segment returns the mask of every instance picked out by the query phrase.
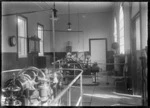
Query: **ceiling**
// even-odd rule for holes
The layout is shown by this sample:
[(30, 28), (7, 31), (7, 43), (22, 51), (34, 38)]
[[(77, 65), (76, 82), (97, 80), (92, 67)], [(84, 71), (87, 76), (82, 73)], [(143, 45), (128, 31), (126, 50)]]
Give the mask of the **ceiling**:
[[(70, 13), (89, 13), (102, 12), (106, 12), (112, 10), (113, 2), (68, 2), (70, 3), (66, 2), (55, 2), (55, 6), (58, 11), (58, 14), (68, 14), (68, 3), (70, 6)], [(48, 6), (53, 7), (54, 3), (50, 2), (46, 2), (46, 4), (49, 4), (46, 6), (50, 5)]]
[[(113, 6), (114, 2), (69, 2), (70, 7), (70, 11), (71, 15), (73, 13), (87, 13), (104, 12), (111, 11)], [(13, 12), (17, 12), (21, 11), (21, 9), (25, 8), (26, 10), (27, 11), (38, 10), (36, 11), (44, 9), (49, 9), (53, 8), (54, 4), (54, 2), (49, 2), (45, 1), (43, 2), (5, 2), (2, 4), (3, 8), (4, 11), (11, 10)], [(58, 14), (68, 14), (68, 2), (55, 2), (55, 7), (58, 11)], [(32, 9), (26, 8), (26, 6), (30, 6), (29, 5), (33, 8)], [(13, 10), (14, 8), (12, 7), (15, 7), (15, 10)]]

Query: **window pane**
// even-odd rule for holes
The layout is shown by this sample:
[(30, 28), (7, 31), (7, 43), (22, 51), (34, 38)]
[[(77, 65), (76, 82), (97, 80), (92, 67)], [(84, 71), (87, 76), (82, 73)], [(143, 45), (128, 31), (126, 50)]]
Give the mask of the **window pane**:
[(24, 55), (28, 54), (27, 53), (27, 41), (24, 37)]
[(18, 38), (18, 52), (21, 53), (21, 38)]
[(27, 55), (27, 39), (26, 41), (27, 34), (26, 21), (26, 19), (22, 17), (19, 16), (18, 19), (18, 51), (19, 57), (25, 56), (24, 57)]
[(123, 37), (124, 37), (124, 30), (120, 30), (120, 38)]
[(21, 49), (21, 55), (24, 55), (24, 45), (25, 43), (23, 38), (21, 38), (21, 45), (20, 43)]
[(40, 53), (44, 52), (43, 51), (43, 42), (41, 40), (40, 45)]
[(116, 19), (114, 19), (114, 41), (117, 42), (117, 28)]
[(119, 37), (120, 49), (120, 53), (123, 54), (124, 54), (124, 17), (123, 10), (122, 6), (120, 6), (120, 10), (119, 21), (119, 28), (120, 32), (119, 35), (120, 33)]
[(39, 48), (40, 46), (39, 55), (42, 56), (43, 54), (43, 26), (38, 25), (38, 36), (40, 39), (40, 43), (39, 41), (40, 45)]
[(26, 32), (25, 34), (26, 30), (26, 27), (24, 19), (23, 19), (19, 17), (18, 20), (18, 36), (25, 37), (26, 36)]
[(140, 43), (140, 21), (139, 16), (136, 21), (136, 50), (140, 50), (141, 49), (140, 46), (141, 48)]

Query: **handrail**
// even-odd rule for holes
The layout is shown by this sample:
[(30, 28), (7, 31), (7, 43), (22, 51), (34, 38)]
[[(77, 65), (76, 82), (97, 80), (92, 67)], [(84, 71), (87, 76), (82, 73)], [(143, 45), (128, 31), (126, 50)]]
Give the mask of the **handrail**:
[[(60, 98), (61, 99), (61, 98), (65, 93), (68, 92), (69, 89), (69, 92), (70, 92), (70, 89), (74, 83), (77, 81), (78, 78), (80, 77), (81, 79), (80, 79), (81, 82), (80, 82), (80, 88), (81, 88), (80, 90), (81, 90), (80, 92), (81, 92), (80, 96), (78, 101), (77, 104), (79, 104), (80, 102), (82, 102), (82, 73), (83, 73), (83, 70), (82, 69), (62, 68), (61, 70), (78, 70), (82, 72), (78, 76), (75, 77), (75, 79), (62, 92), (58, 94), (58, 96), (53, 101), (51, 101), (50, 105), (52, 105), (52, 106), (56, 106), (56, 105)], [(69, 105), (72, 104), (70, 103), (71, 102), (71, 100), (69, 100)], [(72, 99), (70, 98), (70, 99)], [(81, 104), (82, 105), (82, 103)], [(69, 93), (70, 94), (70, 93)]]
[(13, 69), (11, 70), (7, 70), (1, 72), (3, 73), (13, 72), (16, 71), (21, 71), (23, 69)]
[[(126, 63), (98, 63), (96, 64), (108, 65), (124, 65)], [(70, 64), (88, 64), (86, 63), (67, 63)], [(55, 62), (56, 65), (58, 63), (59, 65), (59, 62)], [(93, 63), (87, 63), (90, 64), (95, 64)]]

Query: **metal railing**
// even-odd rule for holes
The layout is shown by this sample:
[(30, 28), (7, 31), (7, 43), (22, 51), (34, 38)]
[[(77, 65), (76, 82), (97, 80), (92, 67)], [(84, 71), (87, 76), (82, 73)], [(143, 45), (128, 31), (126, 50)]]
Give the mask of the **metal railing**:
[(18, 72), (22, 70), (23, 69), (13, 69), (11, 70), (7, 70), (1, 72), (3, 73), (14, 72)]
[(81, 69), (77, 69), (67, 68), (63, 68), (60, 70), (76, 70), (81, 71), (74, 79), (63, 91), (58, 94), (56, 98), (52, 101), (51, 100), (50, 106), (58, 106), (58, 102), (61, 100), (62, 96), (64, 96), (65, 93), (67, 93), (67, 97), (68, 101), (67, 99), (67, 105), (70, 106), (71, 106), (71, 87), (73, 87), (73, 85), (80, 77), (80, 96), (76, 104), (76, 106), (80, 106), (78, 105), (82, 106), (82, 101), (83, 93), (82, 80), (82, 76), (83, 70)]

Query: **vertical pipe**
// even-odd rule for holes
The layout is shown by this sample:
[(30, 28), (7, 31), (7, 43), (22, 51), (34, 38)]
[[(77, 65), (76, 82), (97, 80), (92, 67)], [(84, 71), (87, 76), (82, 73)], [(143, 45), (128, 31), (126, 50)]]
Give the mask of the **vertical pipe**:
[(54, 16), (54, 12), (52, 10), (52, 26), (53, 38), (53, 63), (54, 61), (53, 67), (55, 70), (55, 27)]
[(83, 93), (82, 89), (83, 91), (82, 86), (82, 75), (81, 73), (80, 80), (80, 93), (81, 99), (80, 106), (82, 106), (82, 98)]
[(67, 99), (67, 105), (70, 106), (71, 106), (71, 88), (69, 88), (67, 92), (67, 97), (68, 101)]

